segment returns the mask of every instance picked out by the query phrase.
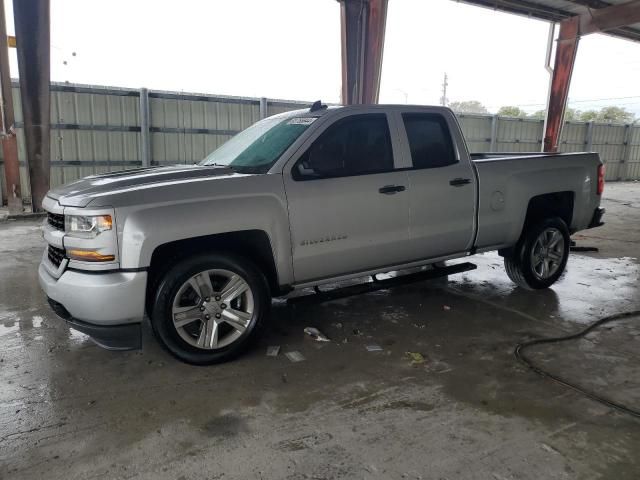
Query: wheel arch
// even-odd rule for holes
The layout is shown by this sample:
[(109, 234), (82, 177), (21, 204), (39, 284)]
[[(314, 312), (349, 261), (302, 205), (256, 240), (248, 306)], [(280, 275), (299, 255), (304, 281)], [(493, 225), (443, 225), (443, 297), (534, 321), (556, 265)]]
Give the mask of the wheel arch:
[[(559, 191), (534, 196), (529, 199), (526, 212), (518, 240), (518, 244), (529, 226), (547, 218), (558, 217), (562, 219), (569, 229), (570, 233), (574, 233), (571, 227), (574, 215), (575, 195), (574, 191)], [(509, 256), (513, 251), (513, 247), (498, 250), (501, 256)]]
[(529, 200), (523, 230), (532, 223), (551, 217), (558, 217), (562, 219), (570, 230), (572, 225), (575, 198), (575, 193), (572, 191), (561, 191), (534, 196)]
[(167, 242), (156, 247), (153, 251), (148, 272), (146, 299), (146, 308), (149, 312), (154, 293), (162, 277), (174, 264), (182, 259), (201, 253), (223, 252), (232, 253), (247, 258), (261, 270), (267, 279), (272, 295), (283, 293), (283, 289), (279, 284), (275, 258), (271, 242), (267, 233), (262, 230), (244, 230), (244, 231), (221, 233)]

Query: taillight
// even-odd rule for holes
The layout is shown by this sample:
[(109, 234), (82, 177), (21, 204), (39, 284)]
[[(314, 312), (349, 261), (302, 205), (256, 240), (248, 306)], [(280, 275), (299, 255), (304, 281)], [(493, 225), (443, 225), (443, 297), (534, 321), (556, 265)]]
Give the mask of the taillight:
[(600, 195), (603, 193), (605, 182), (605, 165), (601, 164), (602, 165), (599, 165), (597, 170), (598, 176), (597, 190), (597, 194)]

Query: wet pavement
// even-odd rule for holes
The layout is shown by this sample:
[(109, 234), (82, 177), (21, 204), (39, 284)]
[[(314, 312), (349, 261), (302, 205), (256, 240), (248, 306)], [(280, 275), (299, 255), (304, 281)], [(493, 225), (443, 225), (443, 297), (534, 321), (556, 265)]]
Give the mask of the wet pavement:
[[(333, 478), (484, 479), (595, 478), (636, 479), (640, 477), (640, 420), (621, 414), (531, 372), (513, 358), (514, 345), (523, 340), (573, 332), (602, 316), (640, 308), (640, 183), (607, 184), (605, 205), (607, 226), (574, 236), (581, 246), (599, 246), (600, 252), (572, 254), (566, 275), (550, 291), (524, 292), (511, 285), (496, 254), (472, 257), (479, 269), (467, 273), (315, 305), (274, 304), (270, 331), (255, 349), (233, 363), (211, 367), (194, 367), (179, 363), (163, 351), (145, 328), (142, 352), (109, 352), (94, 345), (87, 337), (67, 328), (49, 309), (38, 287), (36, 269), (43, 247), (37, 221), (0, 222), (0, 479), (122, 479)], [(640, 316), (603, 327), (576, 343), (535, 347), (528, 354), (546, 368), (640, 410)], [(333, 341), (317, 343), (302, 333), (307, 325), (317, 327)], [(298, 350), (306, 360), (293, 364), (283, 353)], [(268, 345), (281, 345), (278, 357), (265, 356)], [(368, 345), (379, 345), (383, 351), (367, 352)], [(405, 352), (421, 353), (412, 360)]]

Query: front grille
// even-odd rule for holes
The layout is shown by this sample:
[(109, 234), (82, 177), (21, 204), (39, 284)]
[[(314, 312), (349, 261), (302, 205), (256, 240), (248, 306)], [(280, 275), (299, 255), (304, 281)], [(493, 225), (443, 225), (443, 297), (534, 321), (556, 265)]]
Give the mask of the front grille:
[(48, 257), (52, 264), (53, 264), (57, 267), (59, 267), (65, 257), (65, 250), (49, 245), (48, 248)]
[(64, 222), (64, 215), (60, 214), (48, 213), (47, 218), (49, 224), (58, 230), (64, 231), (65, 227)]

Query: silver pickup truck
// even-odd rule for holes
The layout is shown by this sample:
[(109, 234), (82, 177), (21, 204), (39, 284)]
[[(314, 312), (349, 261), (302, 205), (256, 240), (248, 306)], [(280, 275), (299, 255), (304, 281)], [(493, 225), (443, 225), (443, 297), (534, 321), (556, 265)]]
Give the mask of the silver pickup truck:
[(496, 249), (503, 257), (507, 274), (518, 286), (528, 289), (548, 288), (560, 277), (568, 260), (571, 233), (602, 224), (600, 202), (604, 181), (603, 165), (596, 153), (470, 155), (454, 113), (443, 107), (373, 105), (328, 108), (317, 101), (311, 108), (268, 117), (233, 137), (197, 165), (145, 168), (89, 177), (50, 191), (43, 204), (48, 214), (43, 233), (48, 245), (39, 268), (40, 282), (54, 310), (72, 326), (108, 348), (138, 348), (141, 324), (146, 314), (159, 341), (176, 357), (192, 364), (208, 364), (228, 360), (246, 349), (265, 325), (272, 297), (285, 295), (293, 290), (377, 273), (427, 265)]

